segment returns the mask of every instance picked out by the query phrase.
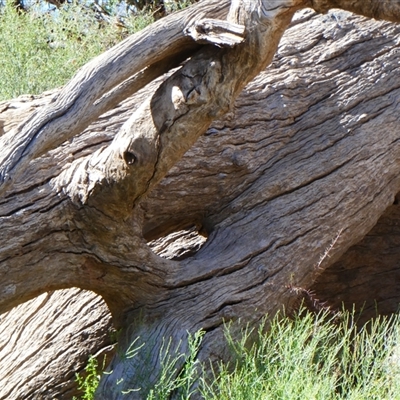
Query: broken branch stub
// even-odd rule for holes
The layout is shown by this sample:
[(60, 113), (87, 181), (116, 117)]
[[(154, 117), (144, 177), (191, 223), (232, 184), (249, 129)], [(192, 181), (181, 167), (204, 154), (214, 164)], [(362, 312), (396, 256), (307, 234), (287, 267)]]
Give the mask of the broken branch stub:
[(203, 44), (213, 44), (220, 47), (232, 47), (243, 42), (245, 38), (245, 26), (228, 22), (228, 21), (209, 19), (204, 19), (199, 21), (195, 21), (192, 25), (187, 27), (184, 31), (185, 35), (192, 37), (197, 42)]

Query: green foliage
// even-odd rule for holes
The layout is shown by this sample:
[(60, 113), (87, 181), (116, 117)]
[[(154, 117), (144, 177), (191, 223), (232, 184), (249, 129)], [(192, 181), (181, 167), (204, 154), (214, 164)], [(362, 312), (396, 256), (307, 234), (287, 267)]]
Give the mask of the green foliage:
[[(183, 400), (190, 399), (195, 390), (193, 388), (194, 383), (198, 380), (200, 376), (199, 363), (197, 359), (197, 355), (204, 335), (204, 331), (197, 331), (194, 335), (188, 334), (188, 345), (189, 349), (188, 354), (177, 354), (172, 358), (170, 348), (171, 340), (160, 350), (161, 368), (161, 375), (159, 380), (147, 396), (147, 400), (163, 400), (169, 399), (172, 394), (176, 394), (175, 398)], [(183, 362), (183, 367), (179, 372), (179, 366)]]
[(205, 399), (253, 400), (283, 400), (308, 399), (329, 400), (400, 399), (400, 365), (394, 354), (400, 335), (400, 321), (398, 316), (391, 319), (378, 318), (359, 329), (354, 322), (354, 313), (344, 313), (340, 321), (336, 321), (326, 313), (314, 314), (308, 312), (291, 320), (287, 317), (277, 316), (270, 322), (267, 333), (262, 325), (256, 335), (256, 343), (248, 347), (252, 331), (247, 329), (240, 341), (234, 341), (227, 329), (227, 338), (237, 360), (234, 366), (221, 364), (217, 372), (214, 372), (214, 381), (208, 384), (204, 379), (202, 391)]
[[(78, 389), (82, 391), (83, 393), (80, 400), (93, 400), (95, 392), (99, 383), (101, 375), (101, 371), (105, 369), (104, 368), (106, 358), (104, 356), (103, 364), (102, 368), (99, 368), (97, 358), (90, 356), (87, 364), (85, 368), (85, 374), (81, 375), (76, 373), (76, 380), (78, 384)], [(72, 400), (77, 400), (76, 396)]]
[(135, 13), (135, 15), (125, 19), (124, 21), (125, 27), (127, 31), (128, 34), (132, 34), (139, 31), (143, 29), (147, 26), (154, 22), (154, 19), (151, 13), (144, 11), (140, 11)]
[[(400, 319), (398, 315), (391, 318), (379, 317), (360, 328), (355, 323), (355, 313), (344, 312), (339, 319), (324, 312), (315, 314), (303, 310), (292, 319), (278, 314), (274, 319), (261, 325), (258, 330), (245, 329), (239, 340), (233, 338), (229, 326), (226, 330), (226, 337), (235, 361), (230, 364), (221, 364), (213, 370), (212, 380), (205, 372), (205, 366), (200, 366), (197, 356), (204, 333), (199, 332), (188, 338), (189, 351), (185, 354), (179, 353), (178, 349), (171, 349), (171, 341), (165, 341), (160, 352), (161, 367), (162, 371), (159, 380), (150, 391), (145, 400), (166, 400), (172, 397), (182, 400), (189, 400), (196, 394), (207, 400), (301, 400), (305, 399), (328, 400), (365, 400), (400, 399)], [(127, 358), (135, 357), (142, 348), (138, 347), (129, 351)], [(98, 376), (97, 368), (92, 370), (91, 376)], [(140, 389), (133, 389), (125, 392), (128, 397), (130, 392), (136, 392)]]
[[(23, 94), (39, 94), (43, 92), (65, 84), (74, 74), (77, 70), (91, 59), (100, 54), (126, 37), (142, 29), (154, 21), (151, 9), (146, 5), (152, 5), (152, 1), (143, 2), (145, 9), (128, 10), (122, 24), (115, 13), (121, 6), (120, 0), (109, 0), (103, 6), (108, 22), (103, 21), (99, 13), (91, 10), (90, 2), (86, 3), (68, 2), (61, 8), (55, 12), (44, 12), (43, 8), (33, 7), (26, 12), (19, 12), (13, 7), (12, 2), (6, 2), (4, 6), (0, 8), (0, 101), (14, 98)], [(179, 10), (193, 4), (196, 0), (178, 0), (165, 3), (167, 13)]]
[(198, 0), (157, 0), (128, 0), (127, 3), (133, 6), (136, 10), (143, 11), (148, 10), (153, 11), (164, 8), (166, 12), (170, 12), (185, 8), (194, 3), (198, 1)]
[(126, 27), (122, 27), (116, 23), (107, 23), (99, 21), (96, 14), (79, 4), (69, 4), (55, 13), (47, 13), (31, 11), (19, 13), (7, 2), (5, 7), (0, 10), (0, 100), (13, 98), (23, 94), (37, 94), (64, 84), (69, 80), (78, 69), (92, 58), (109, 48), (128, 35), (140, 29), (152, 22), (152, 17), (145, 14), (139, 14), (126, 19)]
[[(160, 352), (161, 372), (159, 380), (149, 392), (145, 400), (167, 400), (174, 393), (176, 399), (189, 400), (194, 392), (193, 385), (199, 380), (201, 371), (200, 364), (196, 357), (198, 353), (204, 333), (203, 331), (198, 331), (194, 335), (188, 334), (188, 354), (177, 351), (181, 346), (180, 342), (177, 350), (171, 351), (171, 340), (164, 342)], [(78, 383), (78, 389), (83, 392), (80, 400), (94, 400), (94, 395), (100, 380), (105, 363), (105, 358), (102, 367), (100, 369), (96, 358), (90, 357), (83, 376), (76, 374), (76, 379)], [(145, 344), (136, 346), (137, 339), (135, 340), (125, 354), (126, 359), (135, 357)], [(140, 391), (142, 389), (129, 389), (122, 392), (124, 394), (129, 395), (129, 393)], [(73, 400), (79, 400), (75, 396)]]
[(185, 8), (197, 2), (199, 0), (176, 0), (168, 3), (166, 8), (167, 10), (167, 12), (174, 12)]

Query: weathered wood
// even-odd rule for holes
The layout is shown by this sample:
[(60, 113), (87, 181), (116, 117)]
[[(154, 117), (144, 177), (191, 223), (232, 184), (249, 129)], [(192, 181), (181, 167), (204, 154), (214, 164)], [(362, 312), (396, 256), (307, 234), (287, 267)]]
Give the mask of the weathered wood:
[(360, 15), (366, 16), (371, 18), (389, 20), (387, 21), (399, 22), (400, 18), (400, 3), (396, 0), (387, 0), (383, 1), (369, 0), (360, 1), (348, 0), (310, 0), (308, 5), (318, 12), (324, 13), (333, 8), (338, 8), (356, 13)]
[[(216, 116), (227, 111), (234, 97), (238, 95), (245, 83), (271, 60), (280, 39), (298, 4), (291, 0), (269, 10), (259, 10), (259, 28), (254, 25), (243, 46), (227, 50), (206, 46), (189, 60), (183, 67), (162, 83), (153, 95), (147, 98), (123, 125), (110, 145), (102, 147), (86, 157), (79, 157), (74, 162), (70, 152), (66, 161), (58, 160), (57, 170), (41, 177), (45, 180), (34, 184), (29, 178), (28, 185), (37, 189), (29, 192), (29, 203), (34, 208), (19, 213), (12, 198), (19, 197), (21, 182), (12, 180), (12, 190), (6, 193), (0, 207), (4, 217), (2, 234), (8, 237), (18, 237), (16, 241), (2, 250), (0, 258), (7, 261), (6, 269), (14, 272), (5, 276), (0, 294), (0, 306), (11, 307), (45, 290), (81, 285), (102, 294), (110, 308), (122, 316), (131, 306), (132, 301), (145, 301), (153, 285), (162, 286), (166, 284), (166, 276), (171, 274), (172, 278), (180, 266), (158, 259), (142, 240), (137, 203), (158, 183), (171, 167), (194, 142)], [(58, 125), (63, 121), (57, 119), (55, 128), (48, 120), (53, 113), (75, 112), (63, 100), (65, 95), (71, 96), (66, 85), (47, 107), (43, 107), (13, 131), (6, 132), (1, 138), (5, 157), (13, 164), (15, 157), (24, 164), (41, 151), (70, 136), (59, 135)], [(127, 286), (125, 294), (122, 289), (130, 273), (136, 283), (139, 272), (141, 289), (133, 293)], [(58, 265), (64, 272), (60, 282), (54, 269), (40, 274), (44, 257), (47, 265)], [(236, 4), (243, 14), (237, 22), (243, 22), (245, 14), (254, 15), (250, 5)], [(97, 243), (94, 258), (87, 264), (87, 243)], [(120, 295), (117, 299), (101, 277), (107, 277)], [(27, 269), (40, 278), (27, 283), (24, 278)], [(24, 237), (23, 232), (39, 225), (42, 230)], [(45, 134), (42, 130), (42, 124), (34, 119), (40, 114), (46, 119)], [(36, 158), (29, 169), (36, 175), (35, 164), (41, 169), (41, 161)], [(76, 85), (85, 73), (85, 68), (71, 81)], [(79, 112), (70, 122), (81, 124)], [(34, 140), (25, 154), (26, 139), (29, 143)], [(43, 248), (51, 248), (50, 253), (45, 255)], [(70, 128), (62, 123), (63, 133)], [(84, 279), (90, 270), (91, 279)], [(42, 249), (39, 257), (34, 251)], [(110, 269), (108, 263), (116, 264)], [(241, 65), (238, 71), (234, 65)]]
[[(113, 329), (110, 312), (102, 299), (93, 293), (75, 288), (46, 293), (1, 315), (0, 320), (0, 399), (4, 400), (15, 399), (46, 399), (71, 400), (74, 395), (80, 398), (81, 392), (77, 388), (76, 373), (83, 375), (89, 355), (97, 356), (100, 369), (111, 361), (118, 336), (118, 332)], [(204, 239), (196, 234), (196, 229), (192, 229), (175, 233), (149, 244), (156, 253), (167, 258), (181, 259), (189, 256), (204, 244)]]
[[(52, 104), (32, 115), (19, 130), (10, 137), (6, 135), (0, 140), (0, 147), (4, 150), (0, 156), (0, 182), (12, 180), (12, 169), (16, 175), (27, 166), (31, 160), (78, 134), (100, 115), (117, 104), (121, 100), (118, 91), (114, 94), (113, 89), (144, 69), (170, 58), (186, 52), (197, 48), (196, 42), (184, 35), (185, 26), (190, 25), (192, 20), (201, 18), (211, 11), (215, 17), (228, 8), (230, 2), (226, 0), (221, 1), (211, 0), (204, 4), (200, 3), (180, 13), (172, 15), (129, 37), (116, 46), (97, 57), (80, 69), (75, 76), (63, 89), (57, 96)], [(105, 94), (108, 99), (107, 103), (100, 100)], [(127, 92), (126, 97), (132, 93)]]
[(102, 358), (101, 354), (107, 353), (111, 347), (113, 340), (111, 318), (107, 307), (101, 299), (92, 293), (74, 289), (60, 291), (44, 294), (26, 304), (21, 305), (0, 317), (0, 369), (1, 373), (0, 398), (4, 400), (15, 399), (70, 399), (77, 394), (75, 380), (75, 372), (81, 372), (87, 361), (88, 354), (97, 354)]
[(213, 44), (222, 47), (227, 46), (232, 47), (243, 42), (245, 34), (245, 27), (242, 25), (233, 24), (226, 21), (221, 21), (210, 19), (204, 19), (199, 21), (195, 21), (192, 25), (187, 27), (184, 32), (187, 35), (193, 38), (196, 42), (206, 44)]
[[(172, 337), (176, 345), (187, 333), (203, 328), (206, 332), (200, 358), (225, 358), (222, 336), (222, 320), (257, 322), (265, 312), (272, 313), (283, 305), (289, 307), (296, 302), (299, 289), (308, 289), (324, 270), (369, 232), (400, 190), (398, 160), (400, 155), (398, 125), (398, 63), (399, 27), (393, 24), (368, 20), (340, 11), (317, 17), (310, 11), (299, 14), (283, 40), (271, 67), (256, 77), (246, 88), (227, 117), (214, 123), (207, 132), (157, 186), (163, 174), (177, 158), (168, 158), (176, 151), (174, 137), (180, 152), (192, 141), (199, 131), (186, 141), (184, 134), (194, 128), (188, 120), (177, 131), (169, 129), (167, 116), (174, 118), (184, 109), (180, 94), (174, 88), (186, 75), (177, 73), (160, 86), (150, 86), (97, 120), (86, 131), (32, 162), (22, 175), (16, 175), (7, 193), (0, 201), (2, 246), (0, 254), (2, 308), (6, 309), (48, 289), (76, 286), (92, 290), (103, 295), (122, 329), (119, 354), (110, 367), (113, 371), (102, 383), (98, 398), (121, 398), (120, 390), (139, 387), (136, 371), (141, 370), (151, 382), (157, 375), (157, 356), (162, 337)], [(102, 158), (113, 145), (131, 149), (134, 156), (146, 153), (147, 136), (131, 148), (123, 143), (110, 144), (126, 120), (119, 140), (123, 142), (128, 128), (141, 132), (152, 123), (167, 131), (150, 178), (143, 173), (137, 182), (125, 177), (108, 182)], [(209, 236), (205, 246), (192, 257), (180, 261), (162, 260), (150, 250), (140, 235), (152, 240), (193, 223)], [(138, 334), (147, 345), (150, 359), (123, 359), (123, 353)], [(149, 112), (162, 109), (153, 105), (169, 94), (175, 96), (163, 124), (153, 121), (147, 124)], [(210, 50), (206, 48), (194, 60), (211, 57), (237, 49)], [(328, 258), (320, 259), (340, 232)], [(70, 190), (66, 184), (77, 178), (79, 185)], [(157, 143), (155, 131), (150, 130), (151, 143)], [(159, 87), (150, 102), (147, 96)], [(3, 128), (10, 132), (11, 124), (5, 123)], [(115, 383), (122, 377), (126, 378), (120, 386)], [(231, 80), (230, 74), (216, 75)], [(141, 185), (139, 192), (129, 185)]]
[(336, 262), (331, 265), (318, 277), (316, 281), (308, 290), (314, 302), (325, 307), (330, 307), (334, 312), (341, 311), (343, 307), (351, 310), (354, 308), (360, 312), (359, 323), (379, 315), (388, 315), (399, 311), (400, 297), (400, 289), (398, 284), (400, 277), (399, 263), (400, 257), (400, 212), (397, 196), (394, 204), (387, 208), (374, 227), (360, 242), (354, 245)]

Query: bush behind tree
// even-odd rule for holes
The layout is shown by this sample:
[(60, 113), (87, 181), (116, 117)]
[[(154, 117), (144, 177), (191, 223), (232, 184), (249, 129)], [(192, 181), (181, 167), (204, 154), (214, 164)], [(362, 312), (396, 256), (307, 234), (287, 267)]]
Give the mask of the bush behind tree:
[(38, 12), (33, 9), (25, 13), (20, 13), (8, 2), (0, 14), (0, 100), (11, 99), (23, 94), (38, 94), (66, 83), (78, 69), (94, 57), (100, 54), (127, 36), (141, 29), (153, 21), (153, 17), (147, 13), (141, 13), (128, 17), (124, 25), (99, 21), (94, 12), (79, 4), (71, 4), (55, 13), (48, 13)]
[[(43, 7), (33, 6), (22, 13), (12, 2), (6, 2), (0, 13), (0, 101), (13, 98), (23, 94), (38, 94), (64, 84), (69, 80), (78, 69), (94, 57), (100, 54), (126, 37), (142, 29), (153, 22), (155, 17), (154, 12), (163, 1), (159, 0), (132, 1), (136, 9), (134, 13), (131, 9), (123, 12), (124, 18), (117, 12), (121, 4), (113, 1), (104, 4), (103, 9), (108, 16), (105, 20), (88, 4), (73, 3), (64, 5), (55, 12), (44, 12)], [(165, 3), (165, 12), (170, 13), (184, 8), (199, 0), (172, 0)]]

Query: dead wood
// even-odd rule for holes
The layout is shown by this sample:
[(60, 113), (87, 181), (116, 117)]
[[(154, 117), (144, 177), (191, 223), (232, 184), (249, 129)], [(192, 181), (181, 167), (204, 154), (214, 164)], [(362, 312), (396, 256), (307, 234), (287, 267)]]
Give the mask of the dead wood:
[[(271, 66), (265, 71), (290, 15), (281, 15), (283, 25), (272, 26), (276, 38), (267, 43), (261, 59), (253, 58), (237, 74), (231, 67), (236, 59), (239, 65), (256, 52), (245, 53), (242, 44), (226, 50), (205, 46), (168, 79), (156, 81), (99, 117), (88, 117), (70, 132), (55, 138), (49, 125), (51, 140), (41, 131), (29, 136), (27, 127), (14, 128), (22, 119), (46, 118), (46, 103), (56, 114), (58, 91), (36, 100), (21, 99), (0, 105), (3, 141), (15, 155), (3, 170), (6, 183), (0, 205), (2, 247), (0, 251), (1, 288), (0, 305), (4, 311), (46, 291), (75, 286), (101, 294), (109, 306), (118, 327), (122, 327), (119, 345), (121, 352), (114, 359), (98, 393), (98, 398), (120, 398), (120, 390), (139, 386), (135, 371), (141, 370), (150, 381), (156, 379), (160, 338), (172, 337), (175, 344), (186, 338), (186, 331), (206, 330), (200, 358), (220, 359), (228, 356), (223, 345), (223, 321), (244, 320), (254, 324), (265, 314), (296, 303), (298, 293), (322, 281), (326, 269), (340, 260), (348, 249), (365, 238), (400, 191), (398, 114), (399, 92), (398, 61), (399, 27), (393, 23), (372, 21), (340, 10), (319, 17), (309, 10), (298, 14), (283, 38)], [(159, 258), (145, 242), (194, 224), (208, 239), (199, 252), (179, 261)], [(151, 351), (151, 359), (125, 359), (121, 355), (138, 335)], [(254, 64), (263, 69), (243, 91), (230, 111), (231, 101), (255, 71)], [(229, 114), (213, 123), (204, 135), (200, 135), (214, 118), (228, 110)], [(85, 107), (93, 107), (110, 88), (105, 88), (97, 100), (91, 99)], [(243, 45), (251, 47), (253, 38), (246, 37)], [(11, 143), (23, 131), (21, 142)], [(127, 377), (122, 386), (115, 383), (122, 377)], [(246, 19), (234, 22), (246, 26)]]

